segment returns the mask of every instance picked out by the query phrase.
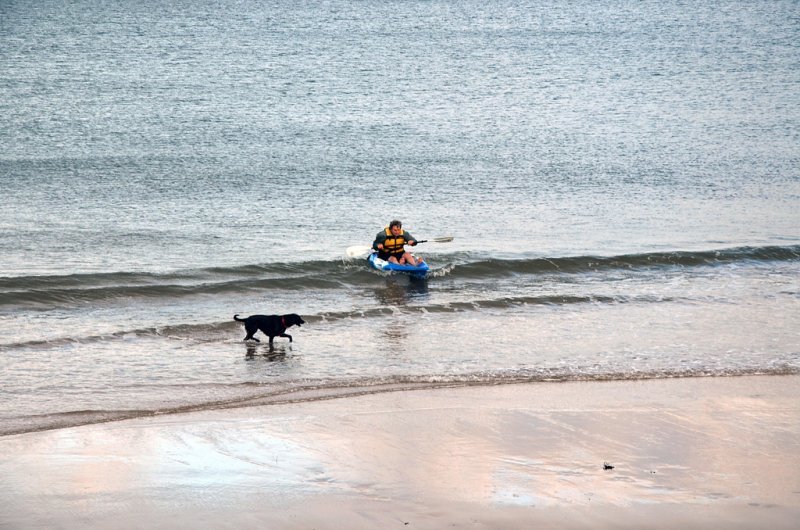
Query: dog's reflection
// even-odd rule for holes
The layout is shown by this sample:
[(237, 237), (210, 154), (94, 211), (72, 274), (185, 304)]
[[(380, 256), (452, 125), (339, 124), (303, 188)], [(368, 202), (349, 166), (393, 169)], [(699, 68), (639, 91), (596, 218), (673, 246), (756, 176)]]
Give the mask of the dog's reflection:
[(291, 350), (291, 345), (282, 345), (276, 346), (271, 344), (269, 345), (254, 344), (249, 342), (245, 344), (246, 350), (246, 360), (254, 360), (258, 357), (270, 362), (280, 362), (285, 360), (287, 352), (287, 350)]

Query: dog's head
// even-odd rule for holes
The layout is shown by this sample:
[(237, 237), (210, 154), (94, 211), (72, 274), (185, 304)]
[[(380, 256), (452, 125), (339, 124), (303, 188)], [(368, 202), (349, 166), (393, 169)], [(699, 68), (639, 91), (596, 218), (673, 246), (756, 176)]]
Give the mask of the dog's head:
[(301, 325), (307, 323), (297, 314), (288, 314), (284, 316), (284, 320), (286, 327), (290, 327), (294, 325), (300, 327)]

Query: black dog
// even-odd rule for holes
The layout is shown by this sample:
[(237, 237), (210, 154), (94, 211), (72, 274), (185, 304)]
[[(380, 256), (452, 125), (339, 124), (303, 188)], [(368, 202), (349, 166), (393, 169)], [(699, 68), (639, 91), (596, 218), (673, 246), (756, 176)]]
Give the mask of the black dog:
[(238, 318), (239, 314), (235, 314), (234, 320), (245, 323), (244, 324), (247, 335), (243, 340), (254, 340), (259, 343), (261, 341), (253, 336), (259, 330), (269, 337), (269, 344), (272, 345), (275, 336), (288, 338), (292, 343), (292, 336), (284, 332), (289, 328), (294, 325), (300, 326), (306, 323), (298, 314), (274, 315), (253, 315), (243, 319)]

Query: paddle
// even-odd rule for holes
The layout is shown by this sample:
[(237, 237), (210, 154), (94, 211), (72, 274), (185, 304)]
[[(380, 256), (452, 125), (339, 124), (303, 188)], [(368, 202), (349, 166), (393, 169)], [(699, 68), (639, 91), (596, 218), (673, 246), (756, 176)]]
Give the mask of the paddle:
[[(371, 246), (359, 245), (351, 246), (346, 249), (346, 254), (352, 258), (364, 257), (371, 253), (373, 250)], [(452, 236), (443, 236), (425, 240), (421, 240), (417, 241), (417, 244), (429, 242), (442, 243), (447, 243), (453, 241), (454, 237)]]
[(455, 238), (452, 236), (443, 236), (441, 237), (434, 238), (427, 240), (421, 240), (417, 241), (417, 244), (429, 242), (442, 243), (452, 242)]

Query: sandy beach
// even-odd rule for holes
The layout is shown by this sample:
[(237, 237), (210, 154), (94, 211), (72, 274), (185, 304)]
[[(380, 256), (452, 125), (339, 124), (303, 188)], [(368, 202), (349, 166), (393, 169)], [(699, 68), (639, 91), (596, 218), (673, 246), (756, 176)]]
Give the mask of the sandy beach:
[(541, 383), (394, 392), (330, 400), (164, 416), (4, 437), (0, 441), (0, 528), (454, 528), (732, 528), (797, 528), (800, 508), (800, 376), (773, 376), (604, 382)]

